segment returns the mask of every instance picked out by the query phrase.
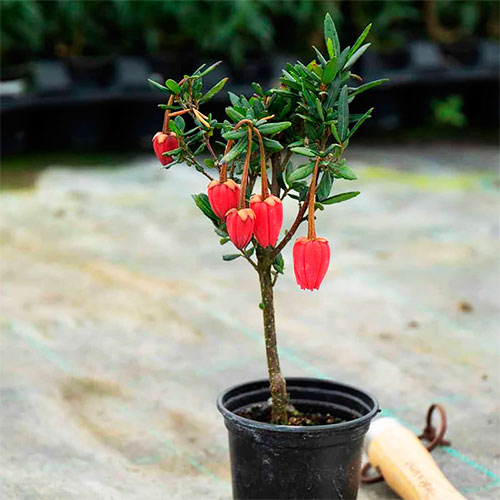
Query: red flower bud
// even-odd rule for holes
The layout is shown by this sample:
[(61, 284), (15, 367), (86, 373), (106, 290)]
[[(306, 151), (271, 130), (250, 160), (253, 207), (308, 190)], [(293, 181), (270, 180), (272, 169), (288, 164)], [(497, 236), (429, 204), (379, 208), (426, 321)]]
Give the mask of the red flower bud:
[(216, 180), (211, 181), (208, 186), (208, 196), (211, 207), (214, 212), (220, 219), (224, 219), (227, 212), (231, 209), (237, 207), (240, 191), (240, 187), (233, 180), (229, 179), (222, 183), (223, 182)]
[(163, 153), (173, 150), (179, 147), (179, 146), (176, 134), (172, 132), (166, 134), (162, 132), (157, 132), (154, 137), (152, 141), (155, 154), (162, 165), (166, 165), (170, 164), (174, 159), (170, 156), (164, 156)]
[(319, 288), (329, 266), (330, 256), (330, 247), (328, 241), (323, 238), (310, 239), (305, 237), (302, 237), (297, 239), (294, 245), (293, 250), (294, 269), (297, 283), (302, 289), (314, 290)]
[(258, 242), (262, 247), (273, 246), (276, 244), (283, 222), (283, 208), (282, 201), (277, 197), (273, 195), (269, 195), (263, 201), (261, 195), (253, 195), (250, 201), (250, 207), (255, 213), (256, 218), (255, 223), (254, 234)]
[(246, 208), (238, 210), (233, 207), (226, 215), (226, 224), (228, 235), (235, 246), (240, 250), (246, 247), (252, 237), (255, 223), (255, 214), (252, 209)]

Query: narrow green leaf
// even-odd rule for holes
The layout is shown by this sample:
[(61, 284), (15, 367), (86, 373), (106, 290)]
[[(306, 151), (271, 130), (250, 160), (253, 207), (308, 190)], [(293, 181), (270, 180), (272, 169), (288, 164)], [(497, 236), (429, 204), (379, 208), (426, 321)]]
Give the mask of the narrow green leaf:
[(180, 94), (181, 89), (180, 88), (178, 84), (173, 80), (172, 79), (168, 79), (165, 83), (166, 87), (172, 92), (177, 95)]
[(332, 57), (330, 61), (326, 64), (323, 74), (322, 79), (322, 83), (327, 84), (329, 84), (335, 77), (337, 73), (338, 69), (338, 62), (336, 57)]
[(350, 56), (348, 60), (343, 69), (347, 69), (353, 66), (354, 63), (363, 55), (366, 50), (370, 47), (371, 43), (367, 43), (359, 48), (352, 56)]
[(199, 77), (202, 77), (206, 75), (212, 71), (223, 62), (221, 61), (219, 61), (213, 64), (201, 73), (197, 76)]
[(327, 65), (327, 62), (325, 58), (319, 50), (314, 46), (313, 47), (317, 55), (319, 61), (323, 68)]
[(256, 94), (262, 97), (264, 96), (264, 92), (260, 84), (257, 83), (253, 81), (251, 85), (254, 90)]
[(317, 153), (310, 149), (305, 147), (292, 147), (291, 150), (292, 151), (295, 153), (305, 156), (310, 157), (316, 157), (317, 155)]
[(222, 136), (224, 139), (231, 140), (236, 140), (241, 138), (247, 136), (247, 131), (244, 129), (240, 129), (235, 131), (233, 130), (228, 131), (223, 133)]
[(239, 122), (239, 121), (244, 119), (246, 117), (237, 111), (232, 107), (226, 107), (225, 111), (228, 117), (235, 122)]
[(223, 255), (222, 257), (224, 261), (231, 261), (236, 259), (242, 256), (240, 255), (242, 254), (225, 254), (227, 255)]
[(330, 164), (329, 167), (330, 169), (333, 173), (334, 177), (341, 178), (348, 180), (355, 180), (358, 178), (357, 177), (353, 170), (346, 166), (347, 165)]
[(283, 150), (284, 149), (280, 142), (279, 142), (275, 140), (264, 137), (263, 136), (263, 141), (264, 147), (266, 151), (271, 153), (274, 152), (278, 152)]
[(370, 23), (364, 30), (358, 38), (350, 51), (349, 56), (350, 56), (356, 52), (356, 51), (361, 45), (371, 30), (372, 24)]
[(228, 78), (226, 77), (220, 81), (215, 85), (201, 98), (200, 103), (204, 103), (208, 101), (212, 98), (219, 92), (220, 92), (228, 80)]
[(321, 202), (329, 196), (333, 185), (334, 178), (332, 174), (328, 171), (324, 171), (316, 192), (317, 199)]
[(326, 42), (327, 50), (330, 57), (336, 57), (335, 50), (334, 48), (332, 39), (328, 38)]
[(331, 123), (331, 130), (334, 137), (338, 143), (341, 143), (342, 141), (339, 134), (335, 124), (333, 123)]
[(221, 160), (223, 163), (227, 163), (233, 160), (238, 156), (244, 152), (246, 151), (248, 141), (245, 139), (240, 139)]
[(263, 134), (274, 134), (282, 131), (290, 127), (291, 126), (291, 122), (286, 121), (284, 122), (266, 123), (258, 127), (258, 130)]
[(340, 78), (337, 77), (331, 84), (328, 90), (327, 98), (325, 102), (325, 109), (329, 109), (333, 108), (339, 94), (340, 88), (341, 83)]
[(334, 55), (338, 57), (340, 53), (340, 44), (336, 28), (334, 23), (329, 13), (327, 13), (324, 20), (324, 30), (325, 42), (328, 46), (328, 39), (332, 40), (334, 52)]
[(316, 106), (316, 110), (318, 114), (321, 121), (322, 122), (324, 121), (324, 117), (323, 108), (322, 104), (319, 98), (316, 98), (316, 103), (315, 101)]
[(352, 192), (348, 192), (335, 195), (326, 199), (322, 201), (322, 204), (327, 205), (329, 205), (342, 202), (353, 198), (359, 195), (361, 193), (358, 191), (354, 191)]
[(343, 141), (347, 138), (348, 132), (349, 119), (348, 96), (348, 88), (345, 84), (341, 91), (339, 99), (338, 110), (338, 119), (337, 128), (340, 139)]
[(219, 240), (220, 245), (223, 245), (230, 241), (230, 238), (228, 237), (224, 237)]
[(238, 96), (231, 92), (228, 92), (228, 96), (232, 105), (235, 106), (241, 106), (242, 104)]
[(351, 93), (349, 97), (353, 97), (365, 91), (375, 87), (381, 85), (381, 84), (389, 81), (389, 79), (385, 78), (384, 79), (380, 79), (372, 81), (355, 88)]
[(374, 108), (370, 108), (357, 122), (349, 133), (348, 138), (349, 139), (359, 128), (368, 118), (371, 118), (371, 114)]
[(201, 193), (197, 195), (192, 195), (196, 205), (204, 214), (206, 216), (210, 219), (216, 224), (220, 224), (220, 221), (216, 214), (213, 211), (210, 205), (208, 197), (205, 193)]
[(159, 83), (151, 79), (148, 79), (148, 82), (154, 87), (166, 93), (171, 94), (171, 91), (166, 87), (165, 87)]
[(314, 169), (314, 164), (309, 164), (298, 168), (291, 173), (286, 182), (290, 185), (297, 181), (298, 181), (307, 177), (312, 174), (312, 173)]

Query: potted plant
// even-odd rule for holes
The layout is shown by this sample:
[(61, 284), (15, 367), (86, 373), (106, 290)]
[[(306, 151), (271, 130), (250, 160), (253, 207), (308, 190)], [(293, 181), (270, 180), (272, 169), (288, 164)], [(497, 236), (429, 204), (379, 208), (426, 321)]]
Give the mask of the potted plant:
[[(327, 13), (324, 23), (326, 55), (315, 48), (316, 59), (306, 65), (300, 62), (285, 65), (280, 87), (264, 91), (258, 83), (252, 83), (254, 94), (249, 98), (229, 94), (231, 105), (226, 108), (227, 119), (221, 122), (199, 109), (225, 86), (227, 77), (205, 92), (202, 78), (217, 66), (201, 67), (178, 82), (167, 80), (164, 85), (150, 82), (169, 96), (167, 104), (159, 105), (165, 112), (163, 127), (153, 138), (153, 147), (160, 162), (167, 168), (182, 162), (193, 167), (209, 179), (207, 192), (193, 196), (195, 203), (210, 220), (222, 246), (231, 242), (238, 252), (222, 256), (226, 262), (243, 257), (255, 271), (259, 278), (268, 372), (268, 380), (250, 382), (224, 391), (216, 401), (229, 432), (234, 498), (284, 498), (289, 499), (356, 498), (363, 438), (378, 408), (376, 400), (365, 391), (333, 381), (302, 378), (284, 378), (281, 371), (277, 346), (273, 291), (277, 278), (285, 271), (282, 251), (307, 223), (307, 234), (295, 240), (293, 248), (294, 271), (297, 283), (303, 289), (318, 290), (330, 264), (330, 248), (328, 240), (317, 235), (315, 217), (326, 207), (356, 197), (359, 191), (331, 194), (332, 188), (340, 180), (354, 181), (357, 175), (344, 163), (343, 154), (356, 130), (371, 116), (372, 108), (362, 115), (349, 114), (349, 104), (358, 94), (381, 83), (377, 81), (350, 88), (350, 80), (361, 80), (350, 69), (370, 45), (363, 43), (371, 27), (366, 28), (352, 47), (341, 48), (333, 21)], [(297, 214), (290, 228), (282, 234), (283, 202), (290, 200), (297, 205)], [(187, 115), (195, 122), (193, 127), (185, 125)], [(223, 153), (217, 154), (216, 144), (223, 146)], [(210, 174), (215, 168), (218, 173), (217, 179)], [(216, 134), (223, 140), (213, 141)]]

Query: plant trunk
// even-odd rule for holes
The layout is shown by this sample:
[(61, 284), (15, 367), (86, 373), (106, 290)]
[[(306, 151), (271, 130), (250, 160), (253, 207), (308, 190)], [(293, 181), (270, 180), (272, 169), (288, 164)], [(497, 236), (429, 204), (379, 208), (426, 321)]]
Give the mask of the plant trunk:
[(276, 424), (287, 425), (288, 421), (287, 416), (287, 409), (288, 397), (285, 380), (281, 373), (280, 364), (278, 355), (276, 333), (273, 288), (271, 269), (272, 264), (271, 257), (271, 253), (269, 249), (263, 249), (259, 247), (257, 251), (258, 267), (258, 271), (261, 290), (264, 330), (266, 353), (271, 396), (272, 402), (272, 423)]

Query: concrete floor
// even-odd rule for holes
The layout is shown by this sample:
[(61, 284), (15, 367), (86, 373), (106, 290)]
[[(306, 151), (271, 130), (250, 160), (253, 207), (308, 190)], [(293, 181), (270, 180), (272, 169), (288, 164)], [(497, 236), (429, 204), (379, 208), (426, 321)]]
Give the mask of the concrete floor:
[[(230, 493), (226, 432), (214, 403), (218, 392), (230, 385), (266, 376), (256, 276), (244, 261), (223, 262), (220, 255), (231, 252), (230, 244), (221, 248), (209, 222), (198, 212), (189, 195), (206, 189), (206, 179), (182, 166), (162, 172), (151, 156), (114, 169), (48, 168), (38, 179), (35, 187), (0, 194), (2, 255), (1, 336), (0, 495), (1, 499), (141, 499), (229, 499)], [(452, 482), (471, 500), (500, 497), (499, 328), (498, 151), (494, 148), (456, 147), (360, 148), (347, 154), (360, 179), (357, 183), (337, 182), (337, 191), (361, 189), (359, 198), (329, 208), (319, 216), (318, 233), (333, 245), (333, 262), (319, 293), (302, 292), (295, 284), (288, 250), (285, 254), (288, 274), (277, 283), (277, 320), (284, 374), (333, 378), (365, 387), (377, 396), (383, 408), (417, 431), (423, 427), (426, 408), (432, 402), (442, 402), (448, 410), (450, 447), (435, 450), (434, 456)], [(361, 488), (359, 499), (396, 498), (383, 483)]]

